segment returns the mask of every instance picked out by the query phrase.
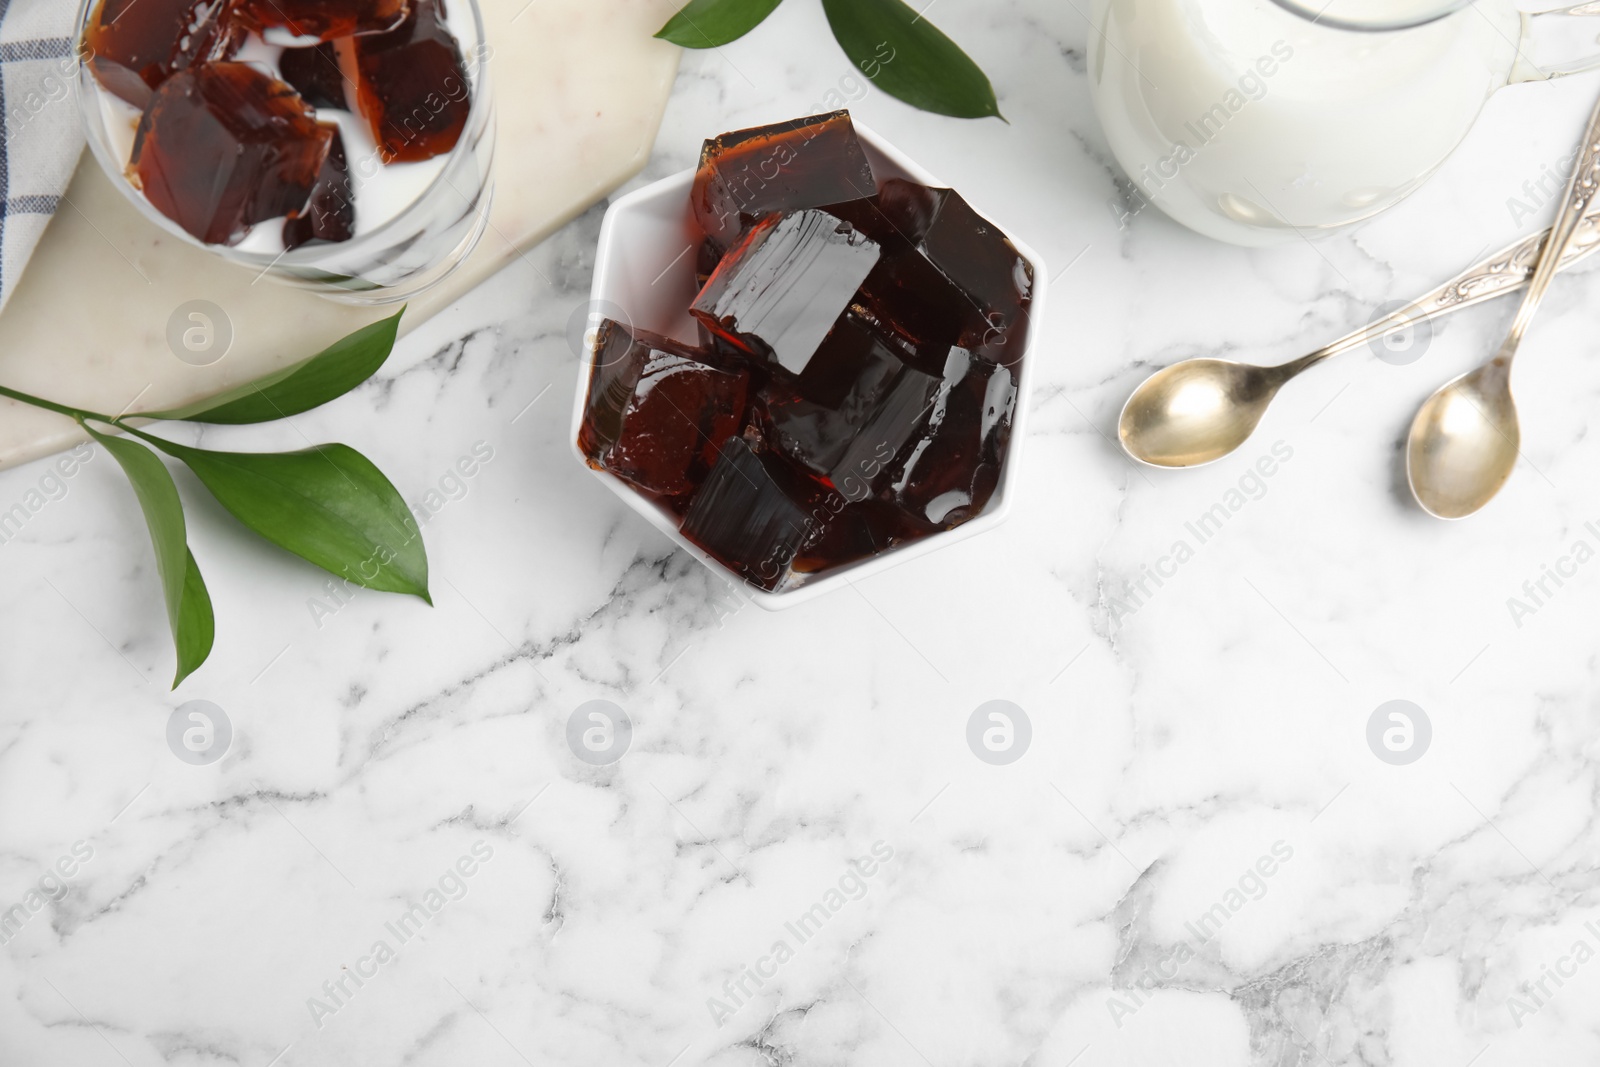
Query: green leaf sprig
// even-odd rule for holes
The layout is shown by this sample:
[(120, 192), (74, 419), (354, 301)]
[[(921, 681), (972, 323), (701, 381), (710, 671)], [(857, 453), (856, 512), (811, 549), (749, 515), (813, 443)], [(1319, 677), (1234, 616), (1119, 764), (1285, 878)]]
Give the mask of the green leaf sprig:
[[(131, 482), (149, 528), (176, 650), (174, 689), (207, 659), (214, 644), (215, 622), (209, 593), (190, 548), (183, 506), (172, 476), (152, 448), (183, 462), (227, 511), (261, 537), (342, 578), (371, 589), (415, 595), (431, 605), (426, 554), (419, 527), (397, 490), (374, 464), (346, 444), (326, 444), (291, 453), (236, 453), (194, 448), (154, 436), (129, 424), (131, 418), (235, 425), (268, 422), (316, 408), (354, 389), (384, 365), (395, 343), (402, 311), (355, 331), (310, 359), (211, 399), (180, 409), (112, 416), (65, 405), (0, 386), (0, 395), (73, 418), (116, 460)], [(128, 435), (105, 432), (90, 423)]]
[[(921, 110), (961, 118), (1003, 117), (989, 78), (963, 50), (902, 0), (821, 0), (832, 31), (851, 62), (885, 92)], [(718, 48), (743, 36), (769, 16), (782, 0), (690, 0), (654, 35), (689, 49)]]

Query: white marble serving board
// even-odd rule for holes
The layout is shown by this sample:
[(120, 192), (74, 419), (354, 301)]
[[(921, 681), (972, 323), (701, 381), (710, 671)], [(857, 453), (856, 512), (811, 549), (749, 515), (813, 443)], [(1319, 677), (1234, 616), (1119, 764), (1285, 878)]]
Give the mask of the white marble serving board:
[[(86, 152), (67, 195), (0, 321), (0, 384), (94, 410), (158, 409), (193, 402), (305, 357), (358, 326), (391, 313), (393, 308), (356, 308), (282, 286), (175, 240), (139, 216)], [(496, 189), (488, 227), (475, 253), (441, 285), (410, 304), (401, 329), (415, 328), (636, 173), (648, 159), (677, 67), (679, 49), (651, 37), (676, 7), (674, 0), (482, 0), (497, 110)], [(0, 399), (0, 469), (71, 446), (83, 437), (69, 419)], [(208, 300), (225, 310), (235, 335), (226, 357), (204, 368), (176, 359), (166, 341), (167, 321), (177, 307), (191, 300)]]

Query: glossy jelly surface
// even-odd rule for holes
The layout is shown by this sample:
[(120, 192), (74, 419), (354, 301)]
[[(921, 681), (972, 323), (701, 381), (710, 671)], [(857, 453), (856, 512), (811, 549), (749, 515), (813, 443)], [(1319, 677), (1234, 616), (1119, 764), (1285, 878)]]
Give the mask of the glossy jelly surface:
[(411, 0), (410, 11), (398, 28), (385, 33), (353, 37), (342, 43), (353, 54), (356, 88), (360, 110), (370, 126), (384, 162), (418, 162), (453, 150), (465, 126), (471, 107), (470, 88), (460, 47), (447, 27), (444, 0)]
[(248, 64), (228, 62), (201, 65), (176, 73), (156, 90), (138, 126), (131, 163), (146, 198), (196, 238), (212, 244), (235, 244), (256, 223), (305, 211), (337, 131), (317, 121), (314, 112), (290, 86)]
[(737, 347), (765, 359), (795, 375), (801, 374), (878, 260), (878, 245), (844, 222), (823, 211), (805, 210), (767, 216), (725, 255), (689, 308), (707, 329)]
[(307, 102), (317, 108), (348, 110), (346, 80), (340, 65), (338, 49), (330, 42), (308, 47), (285, 48), (279, 57), (278, 64), (282, 79), (296, 89)]
[(329, 243), (350, 240), (355, 230), (355, 195), (341, 133), (335, 124), (323, 123), (331, 131), (332, 139), (306, 208), (296, 216), (285, 220), (283, 238), (287, 250), (317, 242)]
[(759, 454), (744, 437), (734, 437), (722, 443), (720, 457), (696, 495), (681, 528), (685, 536), (750, 583), (767, 590), (775, 589), (785, 579), (797, 554), (813, 534), (813, 521), (792, 477), (770, 454)]
[(745, 416), (749, 373), (723, 370), (704, 361), (696, 351), (659, 336), (606, 321), (597, 334), (595, 381), (583, 424), (581, 446), (588, 459), (656, 497), (676, 497), (691, 491), (716, 462), (721, 443), (737, 432)]
[(226, 0), (102, 0), (85, 29), (84, 44), (90, 67), (102, 86), (136, 107), (146, 107), (154, 90), (176, 73), (200, 62), (232, 58), (244, 41), (247, 32), (227, 17)]
[(704, 143), (691, 194), (691, 207), (697, 223), (719, 250), (731, 247), (756, 219), (773, 213), (834, 204), (872, 196), (877, 192), (874, 175), (846, 111), (837, 112), (725, 134)]

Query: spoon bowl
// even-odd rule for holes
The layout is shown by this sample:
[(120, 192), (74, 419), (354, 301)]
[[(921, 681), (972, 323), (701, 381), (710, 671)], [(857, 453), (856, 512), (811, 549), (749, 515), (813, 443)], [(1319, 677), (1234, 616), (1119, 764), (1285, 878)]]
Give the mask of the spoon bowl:
[(1600, 193), (1600, 103), (1592, 108), (1576, 161), (1551, 228), (1510, 328), (1496, 355), (1479, 368), (1450, 381), (1428, 398), (1414, 419), (1407, 441), (1407, 473), (1413, 495), (1426, 512), (1441, 518), (1456, 519), (1475, 513), (1497, 494), (1511, 473), (1519, 454), (1520, 430), (1509, 381), (1511, 364), (1531, 322), (1585, 218)]
[(1122, 446), (1131, 457), (1149, 465), (1171, 468), (1191, 467), (1213, 462), (1233, 452), (1253, 433), (1264, 412), (1287, 377), (1282, 367), (1265, 367), (1211, 358), (1183, 360), (1150, 376), (1130, 395), (1120, 415), (1118, 432)]
[(1505, 484), (1519, 455), (1520, 431), (1515, 405), (1509, 387), (1509, 360), (1499, 357), (1447, 383), (1428, 398), (1416, 416), (1407, 441), (1406, 462), (1408, 481), (1416, 500), (1428, 514), (1447, 519), (1460, 519), (1481, 509)]

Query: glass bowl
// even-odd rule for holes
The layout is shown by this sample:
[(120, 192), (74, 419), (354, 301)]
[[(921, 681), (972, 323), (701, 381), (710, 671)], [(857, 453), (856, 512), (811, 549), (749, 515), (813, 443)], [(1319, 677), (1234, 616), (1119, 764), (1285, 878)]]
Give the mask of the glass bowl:
[[(307, 245), (288, 252), (272, 253), (203, 243), (155, 208), (129, 180), (126, 171), (134, 131), (117, 128), (124, 116), (135, 116), (134, 109), (102, 89), (90, 68), (83, 32), (101, 0), (81, 0), (75, 35), (83, 61), (78, 66), (77, 93), (88, 144), (105, 174), (145, 218), (177, 239), (265, 277), (345, 303), (375, 305), (410, 299), (445, 278), (472, 251), (484, 230), (493, 193), (492, 166), (495, 136), (494, 108), (487, 64), (492, 52), (484, 37), (483, 19), (476, 0), (448, 0), (451, 29), (456, 32), (466, 64), (472, 102), (464, 131), (436, 174), (409, 205), (382, 224), (345, 242)], [(352, 155), (349, 161), (359, 218), (362, 174), (380, 165), (374, 155)], [(464, 5), (465, 17), (454, 7)]]

